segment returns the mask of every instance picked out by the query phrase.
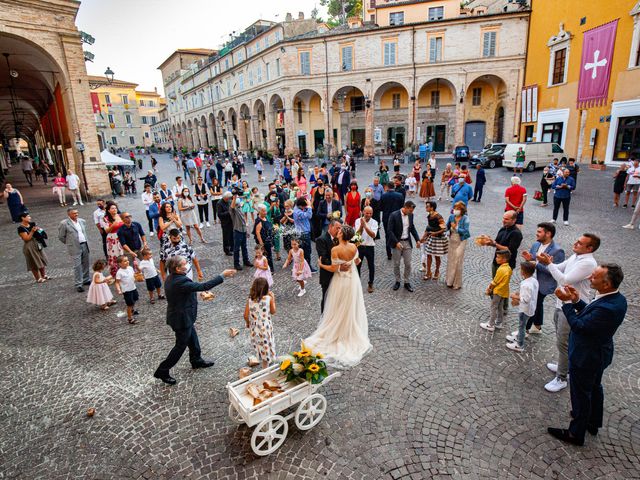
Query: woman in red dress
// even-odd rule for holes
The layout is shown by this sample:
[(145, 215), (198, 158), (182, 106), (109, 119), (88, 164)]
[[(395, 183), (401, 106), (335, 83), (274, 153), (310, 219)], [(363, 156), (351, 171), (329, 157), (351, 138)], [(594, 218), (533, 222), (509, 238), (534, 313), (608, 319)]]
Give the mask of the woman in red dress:
[(420, 160), (416, 160), (412, 171), (413, 175), (416, 180), (416, 184), (419, 185), (420, 183), (420, 179), (421, 167)]
[(361, 197), (358, 191), (357, 181), (353, 180), (350, 185), (350, 190), (347, 194), (345, 199), (346, 209), (346, 223), (351, 226), (354, 227), (356, 219), (360, 217), (361, 207)]
[(101, 226), (107, 234), (106, 242), (108, 267), (111, 275), (115, 278), (118, 268), (117, 258), (125, 253), (118, 238), (117, 232), (123, 223), (119, 214), (117, 204), (111, 200), (106, 203), (105, 214), (101, 221)]

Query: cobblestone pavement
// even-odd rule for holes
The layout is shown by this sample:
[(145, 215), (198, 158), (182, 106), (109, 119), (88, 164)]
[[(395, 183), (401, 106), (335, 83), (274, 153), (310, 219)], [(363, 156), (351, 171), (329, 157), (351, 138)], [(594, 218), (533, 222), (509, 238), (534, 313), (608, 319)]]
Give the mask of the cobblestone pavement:
[[(251, 273), (246, 270), (216, 289), (217, 299), (201, 305), (198, 328), (204, 354), (216, 360), (215, 368), (192, 371), (186, 358), (172, 371), (179, 384), (168, 388), (151, 377), (154, 369), (173, 344), (172, 332), (164, 320), (164, 305), (140, 301), (140, 324), (132, 327), (116, 315), (119, 307), (103, 313), (87, 305), (85, 295), (74, 292), (68, 257), (56, 237), (56, 226), (66, 213), (56, 205), (50, 190), (18, 183), (37, 222), (49, 232), (50, 283), (36, 286), (25, 268), (20, 242), (5, 206), (0, 207), (0, 293), (2, 300), (0, 351), (0, 455), (0, 478), (227, 479), (429, 479), (607, 479), (640, 478), (640, 336), (638, 328), (638, 232), (621, 230), (632, 212), (612, 207), (612, 171), (595, 172), (582, 169), (568, 227), (560, 226), (557, 239), (567, 250), (582, 231), (594, 231), (604, 238), (597, 260), (623, 262), (627, 276), (622, 289), (631, 303), (627, 318), (618, 332), (614, 362), (605, 374), (605, 424), (597, 438), (589, 436), (583, 449), (560, 444), (546, 433), (546, 426), (566, 426), (569, 420), (569, 391), (549, 395), (542, 387), (551, 377), (544, 364), (555, 357), (553, 325), (545, 322), (543, 336), (531, 340), (524, 355), (505, 350), (504, 333), (489, 334), (477, 327), (490, 310), (483, 292), (489, 280), (491, 252), (468, 243), (463, 290), (452, 292), (441, 282), (421, 282), (418, 255), (413, 256), (415, 293), (392, 292), (393, 274), (380, 243), (377, 249), (377, 275), (374, 294), (365, 294), (373, 349), (361, 364), (321, 390), (328, 400), (328, 412), (318, 427), (306, 432), (298, 431), (292, 421), (284, 446), (267, 458), (257, 458), (250, 449), (251, 430), (228, 420), (225, 384), (235, 379), (250, 350), (248, 336), (243, 328), (242, 311)], [(297, 347), (299, 339), (313, 332), (319, 317), (320, 288), (314, 277), (304, 298), (296, 297), (289, 272), (277, 267), (274, 289), (279, 309), (273, 325), (279, 354)], [(469, 207), (473, 236), (498, 230), (509, 173), (501, 169), (489, 171), (484, 201)], [(232, 264), (222, 255), (219, 225), (206, 229), (207, 245), (196, 244), (207, 277)], [(551, 211), (531, 200), (526, 210), (524, 247), (532, 244), (536, 222), (550, 219)], [(140, 199), (128, 198), (120, 203), (145, 225)], [(161, 179), (171, 179), (176, 173), (171, 161), (161, 156)], [(538, 185), (540, 172), (523, 177), (530, 194)], [(90, 228), (93, 258), (101, 252), (97, 231)], [(358, 178), (370, 179), (372, 164), (358, 169)], [(424, 207), (419, 203), (418, 228), (425, 226)], [(227, 334), (229, 327), (241, 328), (241, 334), (232, 340)], [(81, 215), (90, 222), (92, 206), (81, 207)], [(85, 415), (88, 406), (97, 408), (93, 419)], [(546, 317), (551, 319), (552, 301), (546, 301)], [(255, 181), (255, 171), (250, 167), (249, 179)], [(508, 321), (515, 326), (513, 311)]]

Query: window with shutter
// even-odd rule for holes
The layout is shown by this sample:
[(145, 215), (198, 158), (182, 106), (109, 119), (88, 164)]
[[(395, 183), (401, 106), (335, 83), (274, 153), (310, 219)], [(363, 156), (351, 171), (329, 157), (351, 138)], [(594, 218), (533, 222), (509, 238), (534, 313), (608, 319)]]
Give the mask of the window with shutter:
[(481, 104), (482, 87), (478, 87), (477, 88), (473, 88), (472, 93), (472, 105), (475, 106), (480, 106)]
[[(239, 73), (238, 76), (238, 86), (240, 91), (243, 91), (244, 89), (244, 77), (242, 73)], [(251, 80), (250, 78), (250, 82), (251, 84)]]
[(430, 43), (429, 62), (434, 63), (442, 61), (442, 41), (443, 41), (442, 37), (430, 37)]
[(353, 68), (353, 46), (346, 46), (342, 48), (342, 71), (351, 71)]
[(431, 92), (431, 106), (439, 106), (440, 104), (440, 92), (439, 90), (435, 90)]
[(300, 64), (300, 74), (305, 75), (309, 75), (311, 74), (310, 65), (310, 52), (300, 52), (299, 58)]
[(435, 7), (429, 8), (428, 13), (428, 20), (431, 21), (442, 20), (444, 17), (444, 7), (440, 6), (441, 7)]
[(564, 48), (555, 51), (554, 56), (554, 61), (552, 83), (554, 85), (559, 84), (564, 82), (566, 55), (567, 50)]
[(396, 42), (385, 42), (384, 45), (384, 66), (391, 66), (396, 64)]
[(392, 108), (395, 109), (399, 109), (401, 106), (401, 96), (399, 93), (396, 93), (392, 94)]
[(496, 42), (497, 32), (493, 31), (484, 32), (483, 37), (483, 48), (482, 57), (491, 57), (495, 56), (496, 48)]
[(389, 24), (393, 26), (396, 25), (403, 25), (404, 23), (404, 12), (393, 12), (395, 13), (390, 13), (389, 18)]

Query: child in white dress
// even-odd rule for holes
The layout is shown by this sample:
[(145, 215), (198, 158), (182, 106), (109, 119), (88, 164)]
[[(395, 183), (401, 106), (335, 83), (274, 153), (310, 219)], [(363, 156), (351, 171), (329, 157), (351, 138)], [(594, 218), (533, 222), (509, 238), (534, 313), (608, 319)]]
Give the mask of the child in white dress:
[(111, 276), (104, 277), (102, 273), (106, 266), (106, 262), (103, 260), (97, 260), (93, 265), (93, 275), (91, 284), (88, 291), (87, 302), (99, 306), (101, 310), (108, 310), (110, 305), (117, 303), (113, 299), (113, 295), (108, 285), (113, 280)]

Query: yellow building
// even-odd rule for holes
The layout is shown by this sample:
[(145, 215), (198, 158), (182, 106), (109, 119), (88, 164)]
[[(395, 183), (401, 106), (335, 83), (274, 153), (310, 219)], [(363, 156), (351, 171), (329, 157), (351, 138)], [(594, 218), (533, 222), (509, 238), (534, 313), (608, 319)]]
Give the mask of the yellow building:
[[(584, 1), (579, 0), (534, 0), (532, 6), (525, 78), (522, 100), (521, 125), (520, 136), (522, 141), (551, 141), (559, 143), (568, 156), (582, 162), (607, 163), (628, 159), (632, 155), (640, 155), (640, 2), (633, 0)], [(582, 71), (584, 84), (603, 78), (601, 97), (584, 101), (584, 93), (579, 99), (579, 86)], [(605, 58), (605, 50), (593, 38), (602, 38), (604, 29), (610, 33), (613, 42), (611, 58)], [(610, 67), (610, 78), (606, 83), (606, 72)]]
[(160, 105), (162, 100), (160, 94), (155, 91), (142, 91), (136, 90), (136, 97), (138, 104), (141, 122), (142, 146), (147, 147), (151, 146), (154, 142), (151, 133), (151, 126), (158, 121)]

